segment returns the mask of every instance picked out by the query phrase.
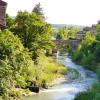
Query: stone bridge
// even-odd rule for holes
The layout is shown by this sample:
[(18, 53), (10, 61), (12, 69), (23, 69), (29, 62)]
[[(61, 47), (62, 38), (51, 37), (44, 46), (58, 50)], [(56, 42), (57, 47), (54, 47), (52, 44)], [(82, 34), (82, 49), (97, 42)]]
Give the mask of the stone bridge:
[(71, 47), (71, 49), (76, 49), (80, 43), (82, 41), (80, 40), (52, 40), (56, 46), (56, 48), (52, 50), (52, 54), (54, 58), (57, 57), (58, 52), (57, 52), (59, 49), (60, 48), (64, 45), (70, 45)]
[(68, 44), (69, 45), (73, 48), (77, 48), (80, 42), (80, 40), (52, 40), (57, 47), (57, 49), (58, 49), (65, 44), (66, 46)]

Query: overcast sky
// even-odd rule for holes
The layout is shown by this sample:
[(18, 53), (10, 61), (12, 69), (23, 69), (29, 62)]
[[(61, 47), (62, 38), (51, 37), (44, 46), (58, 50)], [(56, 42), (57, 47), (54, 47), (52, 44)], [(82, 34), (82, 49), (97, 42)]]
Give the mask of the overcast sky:
[(12, 16), (16, 16), (16, 15), (19, 10), (23, 10), (32, 11), (33, 8), (35, 4), (38, 4), (36, 3), (40, 2), (43, 8), (45, 15), (46, 18), (48, 22), (56, 24), (66, 24), (83, 25), (89, 25), (96, 24), (97, 22), (100, 18), (100, 0), (3, 0), (6, 1), (8, 3), (7, 12), (8, 14)]

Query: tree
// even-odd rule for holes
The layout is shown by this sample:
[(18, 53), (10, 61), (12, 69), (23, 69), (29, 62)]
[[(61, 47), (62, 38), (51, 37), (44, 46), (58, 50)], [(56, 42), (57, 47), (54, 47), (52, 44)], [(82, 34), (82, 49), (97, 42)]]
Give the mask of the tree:
[(74, 53), (73, 57), (76, 61), (85, 66), (88, 66), (86, 67), (93, 69), (89, 66), (91, 65), (94, 66), (95, 58), (95, 54), (96, 44), (96, 40), (95, 35), (91, 34), (93, 33), (87, 32), (85, 37), (83, 41), (81, 42), (80, 46), (81, 47), (77, 49)]
[[(11, 89), (16, 87), (16, 86), (20, 87), (24, 87), (26, 84), (27, 79), (28, 81), (27, 77), (29, 77), (30, 75), (26, 73), (28, 73), (28, 69), (31, 67), (35, 68), (34, 67), (34, 65), (32, 60), (29, 54), (22, 44), (19, 38), (9, 31), (7, 30), (3, 30), (5, 31), (0, 31), (0, 94), (3, 98), (5, 100), (9, 100), (9, 99), (13, 93), (12, 91), (14, 91)], [(28, 76), (26, 77), (25, 76), (26, 74)], [(16, 96), (15, 94), (14, 96)]]
[(96, 38), (99, 42), (100, 40), (100, 24), (97, 24), (96, 28), (97, 32)]
[(32, 12), (34, 12), (38, 15), (43, 16), (44, 15), (43, 12), (42, 8), (40, 3), (36, 4)]
[(6, 15), (6, 24), (7, 28), (11, 29), (13, 27), (14, 23), (14, 19), (7, 14)]
[(39, 55), (40, 54), (44, 52), (46, 50), (51, 49), (52, 45), (51, 38), (51, 31), (52, 33), (51, 25), (45, 22), (42, 17), (33, 12), (34, 13), (23, 12), (19, 12), (15, 20), (15, 28), (14, 33), (18, 35), (21, 38), (23, 45), (31, 51), (33, 55), (33, 59), (36, 59)]
[(78, 28), (72, 27), (60, 27), (58, 30), (57, 34), (56, 39), (64, 39), (62, 40), (75, 39), (76, 37), (76, 33), (80, 30)]

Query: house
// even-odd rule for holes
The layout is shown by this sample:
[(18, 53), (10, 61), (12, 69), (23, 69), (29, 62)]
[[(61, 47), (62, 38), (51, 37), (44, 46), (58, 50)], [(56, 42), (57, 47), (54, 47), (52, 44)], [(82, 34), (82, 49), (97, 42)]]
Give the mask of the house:
[(0, 1), (0, 29), (1, 29), (5, 28), (6, 24), (5, 17), (6, 17), (6, 13), (7, 3), (1, 0)]
[(76, 33), (77, 39), (79, 40), (83, 40), (85, 36), (85, 32), (84, 31), (80, 31)]

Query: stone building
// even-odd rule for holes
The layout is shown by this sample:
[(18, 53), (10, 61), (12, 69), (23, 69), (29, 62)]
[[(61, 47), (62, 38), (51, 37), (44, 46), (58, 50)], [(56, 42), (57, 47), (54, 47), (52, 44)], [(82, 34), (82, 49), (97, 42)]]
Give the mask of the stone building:
[(76, 33), (77, 39), (79, 40), (83, 40), (85, 36), (85, 32), (84, 31), (80, 31)]
[(87, 32), (90, 32), (95, 35), (97, 34), (96, 27), (96, 25), (92, 25), (91, 27), (84, 27), (82, 31), (77, 32), (76, 35), (78, 40), (83, 40), (86, 35)]
[(6, 13), (7, 3), (1, 0), (0, 1), (0, 29), (1, 29), (5, 28), (6, 24), (5, 17), (6, 17)]
[(96, 25), (95, 24), (91, 26), (90, 31), (91, 33), (96, 34), (97, 34)]
[(96, 25), (95, 24), (90, 27), (84, 27), (83, 30), (85, 32), (90, 32), (94, 34), (98, 33), (96, 31)]

